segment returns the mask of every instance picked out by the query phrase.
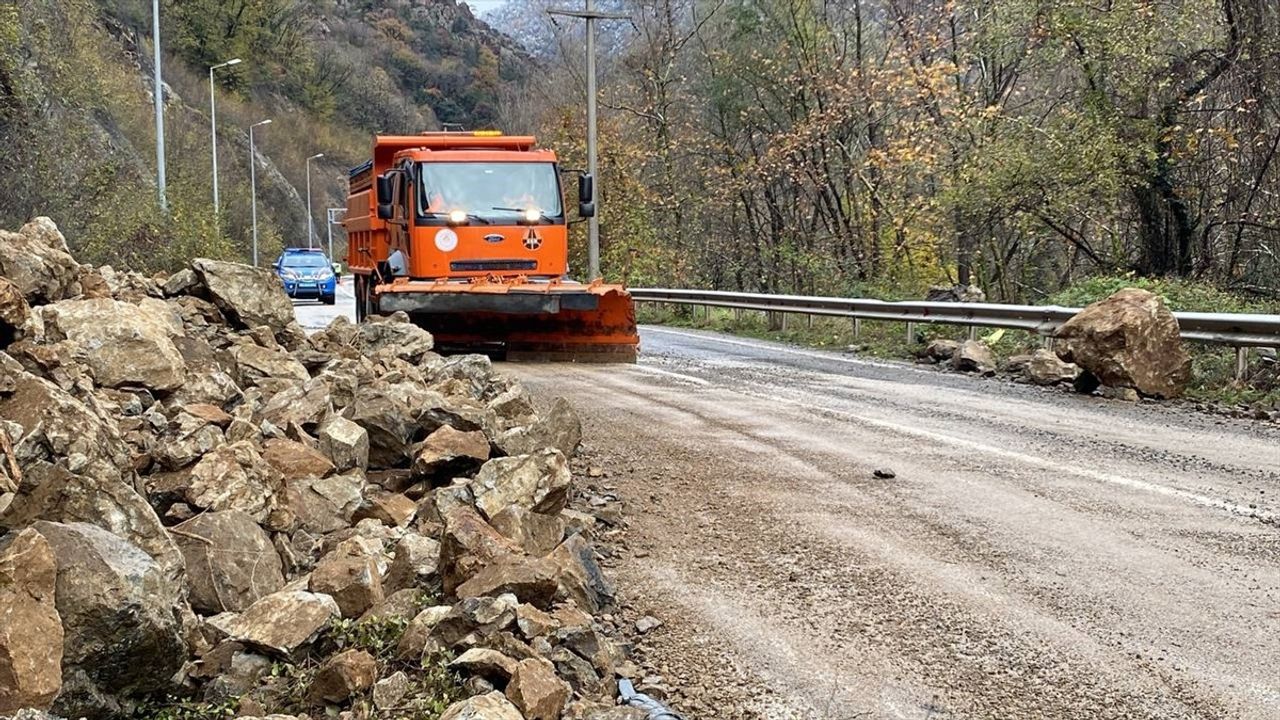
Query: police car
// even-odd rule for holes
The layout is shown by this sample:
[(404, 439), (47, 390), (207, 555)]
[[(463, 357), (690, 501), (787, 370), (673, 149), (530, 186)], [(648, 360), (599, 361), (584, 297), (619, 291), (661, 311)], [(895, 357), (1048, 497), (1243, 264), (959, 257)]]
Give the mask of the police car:
[(287, 293), (292, 298), (315, 298), (326, 304), (334, 304), (336, 300), (336, 292), (337, 278), (329, 259), (321, 249), (295, 248), (287, 248), (276, 261), (274, 269), (283, 282)]

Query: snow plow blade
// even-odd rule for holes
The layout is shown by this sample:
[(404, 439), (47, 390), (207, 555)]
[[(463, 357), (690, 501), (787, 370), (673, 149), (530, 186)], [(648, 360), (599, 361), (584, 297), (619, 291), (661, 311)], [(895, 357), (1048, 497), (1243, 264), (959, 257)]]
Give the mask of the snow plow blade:
[(434, 335), (437, 347), (444, 352), (482, 352), (515, 361), (559, 361), (605, 363), (635, 363), (639, 344), (633, 300), (622, 286), (595, 283), (586, 285), (570, 282), (429, 282), (400, 280), (378, 288), (378, 308), (383, 315), (404, 310), (414, 322)]

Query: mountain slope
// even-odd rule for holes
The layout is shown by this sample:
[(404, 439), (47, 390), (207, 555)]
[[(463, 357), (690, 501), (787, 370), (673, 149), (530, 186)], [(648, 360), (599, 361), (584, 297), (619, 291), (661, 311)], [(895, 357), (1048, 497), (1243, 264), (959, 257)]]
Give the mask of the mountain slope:
[[(151, 93), (150, 3), (146, 0), (20, 0), (18, 5), (0, 5), (0, 175), (11, 180), (0, 198), (0, 227), (14, 227), (36, 214), (52, 215), (87, 261), (147, 269), (169, 267), (196, 253), (247, 258), (251, 240), (248, 126), (269, 117), (273, 123), (257, 132), (259, 231), (264, 257), (272, 257), (282, 244), (306, 244), (306, 157), (323, 152), (326, 158), (311, 165), (316, 234), (325, 238), (325, 208), (343, 204), (346, 168), (363, 160), (371, 132), (419, 133), (445, 122), (475, 127), (495, 124), (503, 90), (524, 80), (531, 64), (525, 53), (454, 0), (166, 0), (162, 5), (169, 215), (159, 212), (155, 202), (155, 141)], [(208, 66), (237, 56), (245, 62), (216, 73), (221, 213), (215, 218), (212, 206)]]

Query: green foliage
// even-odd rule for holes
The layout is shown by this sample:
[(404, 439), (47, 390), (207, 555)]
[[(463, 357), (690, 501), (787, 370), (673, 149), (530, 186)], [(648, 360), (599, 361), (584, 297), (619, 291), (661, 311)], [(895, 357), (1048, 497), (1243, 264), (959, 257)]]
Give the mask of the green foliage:
[(1112, 275), (1092, 277), (1072, 285), (1050, 296), (1047, 300), (1052, 304), (1073, 307), (1081, 307), (1105, 298), (1124, 288), (1134, 287), (1146, 290), (1160, 296), (1173, 311), (1203, 312), (1259, 312), (1266, 313), (1280, 311), (1276, 304), (1250, 300), (1223, 290), (1211, 284), (1173, 278), (1150, 278), (1128, 273), (1123, 275)]

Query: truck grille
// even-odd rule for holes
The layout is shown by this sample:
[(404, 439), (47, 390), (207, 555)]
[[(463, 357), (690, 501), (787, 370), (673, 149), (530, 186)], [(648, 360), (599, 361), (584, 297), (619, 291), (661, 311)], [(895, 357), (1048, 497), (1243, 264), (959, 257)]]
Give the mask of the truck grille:
[(522, 270), (534, 270), (538, 267), (536, 260), (527, 260), (513, 259), (511, 260), (490, 260), (456, 261), (450, 263), (450, 270), (463, 272), (472, 271), (499, 271)]

